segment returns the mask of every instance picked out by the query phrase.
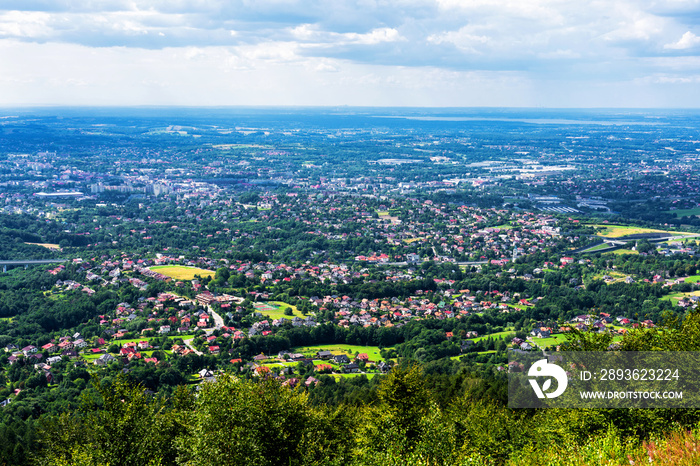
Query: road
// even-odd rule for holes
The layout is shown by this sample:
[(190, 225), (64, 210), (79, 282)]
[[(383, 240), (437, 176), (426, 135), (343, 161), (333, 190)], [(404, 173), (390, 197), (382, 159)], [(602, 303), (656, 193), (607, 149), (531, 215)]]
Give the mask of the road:
[(59, 263), (66, 262), (68, 259), (47, 259), (45, 260), (4, 260), (0, 261), (0, 265), (25, 265), (46, 264)]
[[(645, 239), (651, 243), (658, 243), (668, 241), (681, 241), (687, 239), (698, 239), (698, 234), (691, 234), (690, 235), (678, 236), (671, 235), (659, 238), (643, 238), (621, 239), (615, 239), (603, 237), (593, 236), (590, 238), (604, 241), (601, 243), (595, 244), (589, 247), (573, 251), (575, 254), (591, 252), (592, 249), (599, 253), (608, 252), (617, 249), (630, 243), (640, 241), (641, 239)], [(603, 249), (596, 249), (602, 244), (608, 244), (610, 247)]]
[(184, 344), (198, 355), (203, 355), (203, 353), (202, 352), (197, 350), (192, 344), (193, 343), (193, 339), (189, 339), (187, 340), (183, 340)]
[(224, 326), (224, 322), (222, 317), (217, 313), (216, 313), (211, 305), (207, 305), (208, 311), (210, 313), (214, 320), (215, 324), (215, 329), (219, 329)]
[[(489, 261), (469, 261), (467, 262), (453, 262), (457, 265), (462, 266), (480, 265), (487, 264)], [(386, 262), (382, 263), (382, 262), (375, 264), (381, 266), (406, 266), (409, 264), (404, 261), (402, 262)], [(410, 264), (415, 266), (419, 266), (423, 263), (421, 262)]]

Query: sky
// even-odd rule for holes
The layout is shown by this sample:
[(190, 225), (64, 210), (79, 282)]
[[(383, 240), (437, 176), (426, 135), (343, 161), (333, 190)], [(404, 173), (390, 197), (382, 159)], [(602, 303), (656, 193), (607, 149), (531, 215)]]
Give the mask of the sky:
[(559, 107), (700, 108), (700, 0), (160, 0), (1, 0), (0, 5), (0, 106), (74, 105), (295, 106)]

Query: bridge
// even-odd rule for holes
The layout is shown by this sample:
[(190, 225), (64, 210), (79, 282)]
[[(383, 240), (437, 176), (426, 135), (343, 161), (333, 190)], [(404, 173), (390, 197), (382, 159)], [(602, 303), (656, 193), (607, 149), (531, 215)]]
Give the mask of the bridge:
[(25, 267), (25, 269), (30, 265), (49, 264), (66, 262), (68, 259), (43, 259), (39, 260), (0, 260), (0, 264), (3, 268), (3, 273), (7, 272), (7, 267), (20, 265)]

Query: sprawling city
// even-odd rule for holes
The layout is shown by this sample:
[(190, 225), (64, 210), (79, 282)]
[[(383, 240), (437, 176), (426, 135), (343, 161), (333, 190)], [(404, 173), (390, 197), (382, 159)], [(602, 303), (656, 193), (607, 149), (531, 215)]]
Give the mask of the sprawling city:
[(0, 263), (0, 446), (0, 462), (12, 464), (617, 464), (619, 451), (639, 462), (653, 453), (674, 465), (674, 448), (695, 441), (696, 410), (516, 410), (508, 408), (509, 352), (622, 351), (697, 351), (700, 347), (700, 132), (700, 113), (672, 111), (580, 111), (303, 108), (289, 109), (126, 109), (48, 108), (3, 111), (0, 127)]

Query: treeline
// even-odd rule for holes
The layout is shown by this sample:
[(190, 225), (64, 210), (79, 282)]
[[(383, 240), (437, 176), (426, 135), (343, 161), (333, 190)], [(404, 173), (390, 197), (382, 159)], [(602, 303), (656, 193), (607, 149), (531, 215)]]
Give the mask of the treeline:
[(1, 259), (32, 259), (55, 258), (59, 253), (40, 246), (25, 243), (49, 243), (58, 244), (62, 247), (77, 246), (85, 246), (90, 242), (89, 237), (66, 232), (57, 221), (40, 221), (36, 218), (28, 215), (1, 215), (0, 220), (0, 250), (2, 254)]
[[(416, 366), (395, 369), (376, 388), (376, 401), (371, 404), (333, 406), (312, 403), (308, 392), (284, 387), (274, 380), (241, 380), (227, 374), (220, 375), (216, 383), (204, 383), (196, 396), (187, 388), (180, 388), (168, 397), (153, 396), (119, 376), (110, 383), (94, 382), (80, 409), (71, 414), (43, 416), (37, 424), (37, 447), (27, 462), (42, 465), (85, 464), (174, 465), (373, 465), (564, 464), (549, 461), (567, 451), (572, 456), (583, 452), (602, 437), (630, 449), (651, 437), (693, 427), (700, 419), (698, 410), (511, 410), (488, 396), (482, 397), (474, 390), (453, 398), (444, 407), (439, 404), (425, 374)], [(541, 457), (543, 450), (550, 453), (546, 458)]]

